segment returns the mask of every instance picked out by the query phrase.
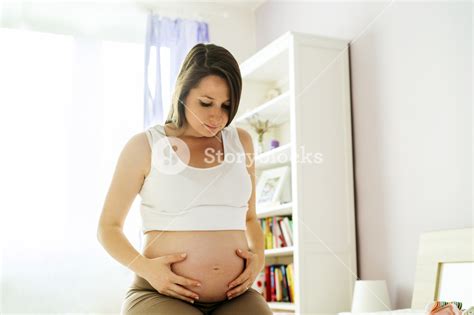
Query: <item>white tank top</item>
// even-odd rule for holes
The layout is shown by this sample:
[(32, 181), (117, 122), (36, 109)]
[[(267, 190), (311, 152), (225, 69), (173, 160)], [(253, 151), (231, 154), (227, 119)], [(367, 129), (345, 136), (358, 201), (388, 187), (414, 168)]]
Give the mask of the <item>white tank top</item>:
[[(141, 201), (140, 209), (143, 233), (152, 230), (165, 230), (169, 231), (186, 230), (246, 230), (246, 215), (248, 208), (248, 204), (252, 191), (251, 179), (246, 167), (245, 152), (235, 126), (230, 125), (222, 129), (222, 139), (224, 150), (224, 159), (216, 166), (208, 168), (198, 168), (187, 165), (179, 158), (172, 148), (163, 126), (159, 124), (147, 129), (146, 134), (152, 150), (152, 165), (140, 191)], [(155, 162), (158, 154), (162, 155), (165, 148), (178, 164), (174, 163), (174, 169), (170, 172)], [(176, 164), (181, 169), (176, 173)]]

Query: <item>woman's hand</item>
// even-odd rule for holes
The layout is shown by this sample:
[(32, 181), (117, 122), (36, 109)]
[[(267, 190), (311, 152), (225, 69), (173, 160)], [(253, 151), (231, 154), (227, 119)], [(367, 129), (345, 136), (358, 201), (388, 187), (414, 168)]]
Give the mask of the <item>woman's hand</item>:
[(200, 287), (201, 285), (199, 281), (183, 277), (176, 274), (171, 270), (171, 264), (185, 260), (186, 254), (184, 253), (182, 254), (176, 254), (163, 256), (155, 258), (148, 258), (147, 262), (147, 271), (144, 277), (159, 293), (180, 299), (193, 303), (195, 299), (199, 299), (198, 294), (185, 288), (184, 286), (191, 286)]
[(246, 261), (246, 267), (242, 273), (235, 279), (229, 284), (229, 289), (226, 294), (227, 294), (229, 300), (240, 295), (246, 291), (253, 284), (259, 273), (260, 269), (258, 259), (258, 255), (247, 250), (243, 250), (237, 249), (236, 251), (238, 256), (243, 257)]

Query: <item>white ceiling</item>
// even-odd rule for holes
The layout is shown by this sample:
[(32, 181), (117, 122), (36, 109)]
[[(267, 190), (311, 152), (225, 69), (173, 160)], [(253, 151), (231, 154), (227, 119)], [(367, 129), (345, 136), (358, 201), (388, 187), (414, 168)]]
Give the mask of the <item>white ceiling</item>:
[(232, 24), (228, 19), (238, 16), (254, 16), (254, 10), (268, 0), (217, 0), (213, 1), (185, 0), (164, 1), (150, 0), (35, 0), (0, 0), (0, 27), (17, 28), (71, 34), (81, 34), (93, 36), (102, 36), (98, 34), (108, 33), (117, 38), (135, 38), (138, 42), (142, 37), (143, 21), (147, 21), (142, 17), (150, 12), (166, 17), (211, 21), (217, 23)]
[(167, 1), (145, 0), (132, 0), (139, 9), (151, 10), (171, 17), (190, 17), (206, 19), (210, 17), (217, 16), (226, 18), (229, 14), (229, 10), (236, 10), (247, 11), (252, 14), (259, 7), (268, 0), (252, 0), (243, 1), (227, 0), (205, 1), (201, 1), (193, 0), (195, 1), (183, 0)]
[(235, 8), (247, 9), (253, 11), (261, 5), (268, 0), (225, 0), (205, 1), (193, 0), (195, 1), (183, 0), (168, 1), (146, 0), (133, 0), (135, 3), (147, 6), (152, 6), (157, 8), (167, 6), (182, 7), (187, 4), (197, 4), (207, 7), (211, 8), (217, 4), (224, 7)]

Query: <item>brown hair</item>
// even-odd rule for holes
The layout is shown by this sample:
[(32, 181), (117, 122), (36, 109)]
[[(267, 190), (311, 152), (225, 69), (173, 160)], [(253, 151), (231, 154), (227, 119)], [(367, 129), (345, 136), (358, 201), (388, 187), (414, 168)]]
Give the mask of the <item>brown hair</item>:
[(207, 44), (199, 43), (190, 50), (182, 64), (180, 71), (177, 77), (170, 110), (166, 119), (165, 124), (170, 123), (174, 124), (176, 128), (181, 128), (186, 120), (185, 113), (184, 101), (188, 95), (190, 90), (198, 86), (201, 79), (209, 75), (216, 75), (227, 81), (230, 92), (230, 103), (229, 118), (226, 127), (231, 123), (237, 112), (240, 100), (242, 87), (242, 80), (239, 65), (231, 53), (223, 47), (212, 44)]

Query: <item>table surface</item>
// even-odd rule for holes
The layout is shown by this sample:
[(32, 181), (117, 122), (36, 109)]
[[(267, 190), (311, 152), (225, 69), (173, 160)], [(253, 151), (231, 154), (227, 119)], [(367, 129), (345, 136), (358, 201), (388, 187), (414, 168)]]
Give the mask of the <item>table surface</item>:
[(413, 315), (415, 314), (420, 315), (424, 315), (426, 314), (424, 310), (403, 309), (402, 309), (398, 309), (400, 310), (383, 311), (373, 312), (353, 313), (349, 312), (342, 312), (337, 314), (342, 315), (352, 315), (356, 314), (361, 315), (385, 315), (398, 314), (396, 315), (409, 314)]

